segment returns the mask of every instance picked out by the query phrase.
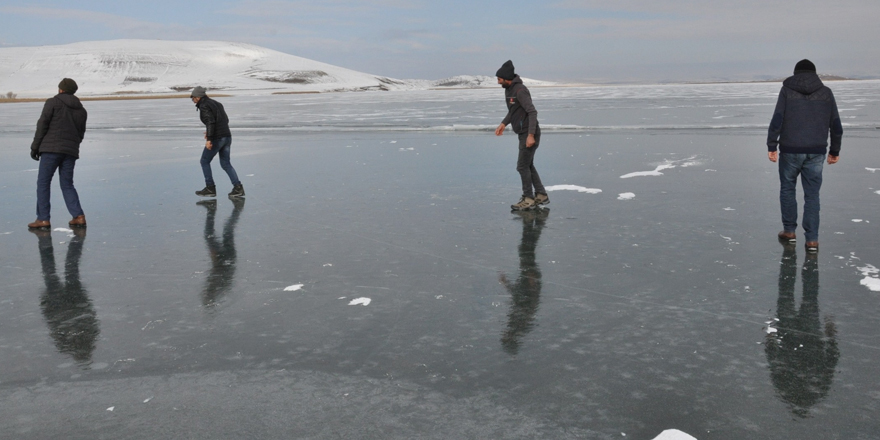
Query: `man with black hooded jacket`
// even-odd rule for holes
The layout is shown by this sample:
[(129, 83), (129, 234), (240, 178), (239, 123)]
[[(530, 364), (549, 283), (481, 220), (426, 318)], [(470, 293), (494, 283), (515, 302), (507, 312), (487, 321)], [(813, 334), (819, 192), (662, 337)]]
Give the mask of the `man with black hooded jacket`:
[(30, 155), (35, 160), (40, 162), (38, 172), (36, 221), (27, 225), (31, 229), (45, 229), (50, 227), (50, 194), (51, 182), (57, 169), (59, 173), (61, 191), (68, 210), (73, 218), (68, 224), (73, 227), (86, 227), (86, 221), (73, 180), (75, 163), (79, 156), (79, 149), (86, 130), (87, 113), (80, 101), (74, 94), (78, 89), (76, 82), (69, 78), (64, 78), (58, 85), (59, 93), (45, 102), (41, 115), (38, 121)]
[(508, 113), (495, 131), (496, 136), (501, 136), (507, 125), (511, 125), (513, 130), (519, 137), (519, 154), (516, 168), (521, 177), (522, 185), (522, 197), (517, 203), (510, 206), (513, 211), (529, 210), (539, 206), (549, 204), (549, 198), (534, 165), (534, 155), (540, 143), (541, 133), (537, 118), (537, 111), (534, 106), (529, 91), (523, 83), (521, 78), (515, 74), (513, 62), (508, 59), (496, 73), (497, 81), (505, 90), (505, 98), (508, 109)]
[(830, 148), (827, 159), (828, 164), (838, 163), (843, 131), (835, 99), (831, 90), (823, 84), (816, 72), (815, 64), (805, 58), (796, 64), (793, 75), (784, 81), (769, 129), (767, 143), (769, 161), (779, 162), (780, 196), (783, 230), (777, 234), (781, 241), (790, 243), (795, 241), (798, 215), (796, 193), (797, 178), (800, 174), (804, 195), (803, 226), (807, 252), (814, 253), (818, 251), (819, 214), (820, 209), (819, 194), (822, 182), (822, 171), (830, 132)]
[(215, 155), (219, 154), (221, 167), (227, 174), (233, 186), (233, 190), (227, 195), (232, 198), (245, 196), (244, 189), (230, 160), (231, 150), (231, 134), (228, 117), (222, 104), (208, 97), (204, 87), (198, 86), (192, 90), (191, 99), (199, 110), (201, 122), (205, 124), (205, 145), (200, 162), (206, 183), (206, 187), (195, 194), (202, 197), (216, 197), (216, 187), (212, 176), (211, 163)]

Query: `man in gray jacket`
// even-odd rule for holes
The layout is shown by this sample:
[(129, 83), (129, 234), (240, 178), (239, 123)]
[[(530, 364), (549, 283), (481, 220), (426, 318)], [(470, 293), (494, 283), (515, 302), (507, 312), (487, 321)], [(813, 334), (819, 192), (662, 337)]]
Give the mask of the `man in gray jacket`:
[(818, 248), (819, 214), (820, 209), (819, 192), (821, 187), (823, 167), (830, 133), (830, 148), (827, 159), (828, 164), (838, 163), (843, 131), (835, 99), (830, 89), (823, 84), (816, 72), (815, 65), (805, 58), (795, 65), (794, 75), (784, 80), (769, 129), (767, 143), (769, 160), (779, 164), (780, 196), (783, 230), (777, 234), (781, 242), (792, 243), (796, 241), (797, 215), (796, 183), (799, 174), (804, 192), (803, 226), (807, 252), (816, 253)]
[(549, 204), (549, 198), (534, 165), (534, 155), (539, 146), (541, 133), (537, 118), (537, 111), (534, 106), (529, 92), (519, 76), (515, 74), (513, 62), (508, 59), (496, 73), (497, 81), (505, 90), (505, 96), (508, 112), (504, 119), (495, 131), (496, 136), (501, 136), (509, 123), (514, 131), (519, 137), (519, 154), (516, 168), (521, 177), (522, 185), (522, 196), (519, 202), (510, 206), (513, 211), (528, 210), (543, 205)]
[(85, 227), (86, 223), (77, 192), (73, 184), (74, 165), (79, 156), (79, 149), (86, 130), (87, 113), (80, 101), (74, 94), (78, 89), (76, 82), (69, 78), (65, 78), (58, 84), (59, 94), (45, 102), (41, 115), (37, 123), (36, 131), (30, 152), (32, 159), (40, 162), (38, 175), (36, 221), (27, 226), (32, 229), (45, 229), (50, 227), (50, 192), (51, 182), (57, 169), (59, 173), (61, 191), (68, 210), (73, 218), (68, 224), (73, 227)]

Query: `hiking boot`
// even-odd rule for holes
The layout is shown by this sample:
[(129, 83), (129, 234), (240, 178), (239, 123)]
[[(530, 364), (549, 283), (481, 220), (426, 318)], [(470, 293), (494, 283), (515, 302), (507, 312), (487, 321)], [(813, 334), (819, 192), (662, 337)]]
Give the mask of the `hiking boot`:
[(233, 190), (227, 195), (230, 197), (243, 197), (245, 196), (245, 192), (241, 183), (234, 185)]
[(538, 193), (540, 194), (536, 194), (535, 200), (535, 204), (540, 206), (541, 205), (546, 205), (550, 203), (549, 198), (547, 194), (542, 194)]
[(529, 210), (535, 207), (535, 202), (533, 198), (524, 196), (515, 204), (510, 206), (513, 211)]
[(36, 229), (40, 228), (43, 229), (47, 229), (51, 227), (50, 221), (46, 220), (40, 220), (38, 219), (33, 222), (28, 224), (28, 228), (31, 229)]
[(81, 215), (74, 218), (70, 221), (69, 222), (69, 226), (74, 227), (85, 227), (86, 225), (86, 220), (84, 215)]
[(207, 186), (203, 189), (199, 191), (196, 191), (195, 194), (201, 197), (216, 197), (216, 186), (214, 185), (211, 185)]
[(805, 243), (806, 252), (809, 253), (817, 253), (818, 251), (819, 245), (817, 241), (810, 241)]
[(778, 239), (782, 242), (796, 242), (796, 233), (794, 232), (780, 231), (778, 234)]

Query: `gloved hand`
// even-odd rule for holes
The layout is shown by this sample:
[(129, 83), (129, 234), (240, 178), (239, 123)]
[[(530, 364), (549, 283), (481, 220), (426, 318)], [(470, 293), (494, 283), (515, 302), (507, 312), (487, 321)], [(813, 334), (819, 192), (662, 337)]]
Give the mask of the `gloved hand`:
[(33, 160), (38, 161), (40, 160), (40, 152), (36, 150), (31, 150), (31, 151), (30, 155)]

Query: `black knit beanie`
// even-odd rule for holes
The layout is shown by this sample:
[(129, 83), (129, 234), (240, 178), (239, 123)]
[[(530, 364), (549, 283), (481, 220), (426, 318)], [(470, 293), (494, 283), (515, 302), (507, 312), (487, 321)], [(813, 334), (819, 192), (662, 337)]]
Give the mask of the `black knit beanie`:
[(816, 67), (811, 61), (807, 59), (803, 59), (797, 63), (794, 69), (794, 74), (805, 73), (816, 73)]
[(501, 78), (507, 80), (513, 80), (515, 76), (514, 67), (512, 61), (508, 60), (500, 67), (496, 73), (496, 77)]
[(196, 86), (193, 90), (191, 94), (191, 98), (199, 97), (203, 97), (207, 96), (206, 94), (206, 90), (204, 87), (200, 86)]
[(67, 78), (63, 78), (57, 87), (65, 93), (71, 94), (75, 94), (78, 89), (77, 83), (73, 79)]

